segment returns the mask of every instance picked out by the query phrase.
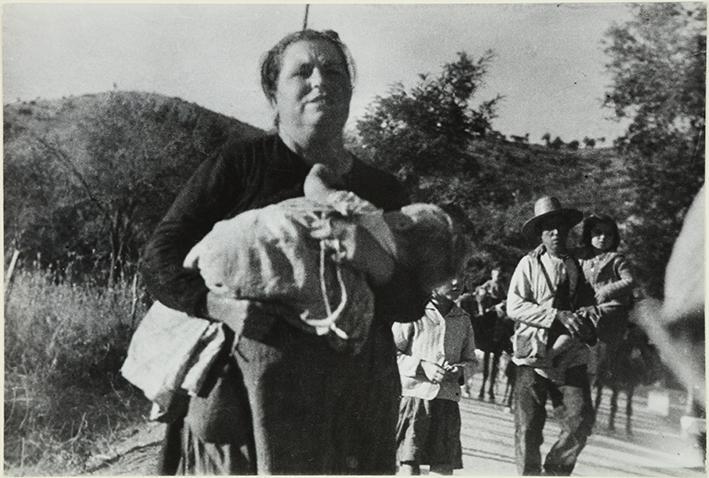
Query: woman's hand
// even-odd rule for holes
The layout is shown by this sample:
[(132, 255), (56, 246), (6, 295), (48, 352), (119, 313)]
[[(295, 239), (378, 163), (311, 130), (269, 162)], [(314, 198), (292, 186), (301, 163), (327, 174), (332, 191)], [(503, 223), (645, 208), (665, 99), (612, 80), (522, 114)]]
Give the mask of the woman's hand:
[(435, 384), (440, 383), (446, 376), (447, 371), (444, 367), (434, 362), (423, 360), (420, 361), (420, 366), (428, 380)]
[(235, 299), (227, 296), (216, 294), (210, 291), (207, 295), (206, 306), (208, 318), (224, 323), (238, 336), (242, 331), (248, 305), (248, 301)]

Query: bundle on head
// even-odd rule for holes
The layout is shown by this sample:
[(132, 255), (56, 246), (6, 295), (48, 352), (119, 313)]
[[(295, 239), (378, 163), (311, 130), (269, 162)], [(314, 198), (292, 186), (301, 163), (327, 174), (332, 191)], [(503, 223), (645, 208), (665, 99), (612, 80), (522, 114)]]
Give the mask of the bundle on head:
[(417, 203), (403, 207), (400, 211), (386, 212), (383, 217), (395, 237), (397, 253), (396, 261), (400, 263), (415, 273), (422, 290), (429, 291), (458, 276), (471, 252), (471, 245), (464, 235), (461, 227), (449, 214), (440, 207), (432, 204)]

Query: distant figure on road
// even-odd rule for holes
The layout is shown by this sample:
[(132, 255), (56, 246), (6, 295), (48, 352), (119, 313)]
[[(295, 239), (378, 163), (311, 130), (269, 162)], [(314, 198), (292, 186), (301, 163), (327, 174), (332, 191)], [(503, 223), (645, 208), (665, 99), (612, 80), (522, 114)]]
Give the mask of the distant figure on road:
[[(566, 243), (570, 229), (582, 219), (582, 212), (562, 207), (558, 199), (546, 196), (535, 201), (534, 216), (523, 225), (523, 232), (530, 237), (540, 238), (545, 247), (542, 252), (534, 251), (521, 259), (513, 274), (507, 298), (507, 315), (516, 322), (513, 360), (516, 364), (515, 415), (515, 453), (518, 472), (523, 475), (541, 475), (542, 471), (540, 448), (546, 416), (545, 404), (548, 396), (557, 402), (562, 431), (544, 460), (544, 472), (551, 475), (569, 475), (573, 470), (578, 456), (590, 435), (595, 418), (591, 398), (587, 366), (589, 355), (588, 344), (596, 340), (595, 326), (599, 315), (594, 303), (593, 290), (585, 280), (579, 264), (569, 253)], [(556, 374), (548, 355), (555, 329), (561, 329), (560, 335), (567, 334), (573, 339), (561, 356), (556, 368), (564, 371)], [(549, 375), (557, 375), (558, 384), (551, 380)]]
[[(486, 383), (488, 387), (487, 393), (490, 401), (494, 402), (496, 397), (494, 392), (500, 359), (504, 350), (511, 354), (511, 344), (510, 339), (513, 332), (513, 322), (505, 315), (505, 306), (507, 290), (507, 285), (503, 280), (501, 267), (493, 266), (490, 273), (492, 278), (475, 288), (474, 294), (477, 304), (476, 313), (472, 318), (477, 348), (483, 351), (483, 378), (477, 399), (484, 399)], [(470, 394), (469, 385), (466, 383), (466, 392)]]
[(432, 473), (451, 475), (454, 469), (462, 469), (462, 450), (460, 438), (461, 421), (458, 403), (460, 399), (460, 386), (467, 376), (471, 376), (476, 362), (473, 329), (468, 314), (454, 303), (459, 294), (457, 279), (434, 290), (423, 316), (418, 321), (410, 323), (395, 323), (392, 328), (395, 343), (398, 350), (398, 365), (401, 378), (402, 394), (396, 435), (398, 447), (397, 458), (400, 465), (400, 475), (419, 475), (421, 464), (428, 464)]
[(481, 304), (483, 306), (481, 312), (484, 312), (491, 307), (505, 301), (506, 297), (507, 288), (502, 278), (502, 269), (498, 266), (493, 266), (490, 272), (490, 279), (486, 281), (476, 288), (476, 294), (484, 298)]

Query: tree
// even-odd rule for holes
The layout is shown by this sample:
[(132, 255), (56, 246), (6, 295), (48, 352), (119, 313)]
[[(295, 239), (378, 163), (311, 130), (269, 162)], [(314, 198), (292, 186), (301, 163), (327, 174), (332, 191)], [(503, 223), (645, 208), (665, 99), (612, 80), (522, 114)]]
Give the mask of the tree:
[[(480, 247), (476, 247), (475, 268), (484, 271), (491, 258), (513, 260), (520, 255), (518, 250), (511, 254), (507, 247), (500, 244), (504, 240), (499, 232), (506, 227), (504, 208), (517, 201), (511, 190), (515, 187), (506, 179), (508, 160), (490, 146), (494, 144), (504, 148), (499, 140), (504, 137), (492, 129), (492, 123), (501, 95), (479, 101), (476, 97), (494, 57), (490, 50), (476, 60), (464, 52), (459, 52), (455, 61), (445, 64), (439, 74), (420, 74), (414, 86), (407, 89), (400, 83), (395, 84), (385, 96), (376, 98), (357, 125), (359, 137), (355, 141), (358, 155), (395, 174), (407, 183), (413, 200), (417, 201), (458, 204), (469, 218), (475, 216), (475, 230), (469, 233)], [(485, 247), (486, 234), (495, 235), (496, 252)]]
[(587, 137), (584, 137), (583, 140), (585, 147), (591, 149), (595, 147), (596, 141), (595, 139)]
[(615, 25), (607, 32), (606, 51), (610, 58), (607, 68), (613, 78), (604, 103), (613, 110), (618, 118), (629, 118), (631, 122), (625, 134), (616, 141), (616, 146), (626, 162), (628, 173), (635, 186), (635, 197), (627, 212), (634, 219), (628, 224), (627, 244), (645, 289), (650, 296), (661, 297), (665, 265), (687, 209), (704, 180), (704, 138), (706, 45), (706, 8), (704, 4), (661, 3), (631, 5), (632, 19), (621, 25)]
[(563, 140), (558, 136), (548, 145), (553, 149), (559, 150), (565, 144)]
[(551, 137), (550, 133), (548, 132), (547, 132), (540, 138), (546, 143), (544, 144), (548, 147), (550, 147)]
[(427, 174), (441, 167), (474, 171), (476, 163), (472, 157), (466, 153), (466, 146), (471, 139), (482, 138), (492, 131), (491, 122), (495, 115), (495, 110), (501, 96), (497, 96), (473, 107), (472, 100), (482, 84), (494, 55), (490, 50), (477, 60), (460, 51), (456, 61), (445, 64), (440, 75), (420, 74), (418, 83), (408, 91), (399, 82), (392, 87), (388, 96), (376, 98), (362, 119), (356, 123), (363, 147), (370, 152), (371, 160), (381, 166), (394, 172), (403, 179), (412, 181), (421, 174)]
[(572, 150), (578, 150), (580, 144), (578, 140), (571, 140), (567, 145), (568, 148)]

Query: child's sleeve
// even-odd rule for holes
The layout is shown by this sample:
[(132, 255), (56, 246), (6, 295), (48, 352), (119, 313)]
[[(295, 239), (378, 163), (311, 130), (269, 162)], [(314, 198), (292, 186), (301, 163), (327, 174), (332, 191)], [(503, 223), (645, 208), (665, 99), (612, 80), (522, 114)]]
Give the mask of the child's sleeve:
[(474, 333), (472, 325), (468, 319), (465, 337), (461, 353), (461, 362), (463, 365), (463, 374), (466, 381), (474, 374), (478, 361), (475, 351), (476, 347)]
[(600, 288), (596, 293), (596, 298), (598, 303), (608, 302), (614, 300), (618, 300), (629, 297), (632, 293), (635, 285), (635, 281), (631, 269), (630, 263), (626, 260), (624, 256), (620, 255), (615, 259), (613, 267), (616, 274), (619, 279)]
[(411, 351), (411, 343), (414, 333), (414, 324), (410, 322), (406, 323), (395, 322), (392, 326), (392, 330), (394, 341), (397, 351), (397, 362), (399, 371), (402, 376), (413, 377), (417, 376), (421, 360), (410, 355)]

